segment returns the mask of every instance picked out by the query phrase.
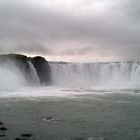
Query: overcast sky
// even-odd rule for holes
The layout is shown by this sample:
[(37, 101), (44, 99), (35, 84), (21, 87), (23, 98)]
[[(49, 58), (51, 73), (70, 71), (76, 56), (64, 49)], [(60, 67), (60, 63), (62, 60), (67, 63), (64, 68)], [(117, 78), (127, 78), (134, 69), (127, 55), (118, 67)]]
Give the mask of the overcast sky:
[(109, 61), (132, 60), (140, 60), (140, 0), (0, 0), (0, 53), (22, 53), (30, 55), (41, 55), (46, 56), (47, 60), (70, 61), (78, 61), (82, 62), (95, 61)]

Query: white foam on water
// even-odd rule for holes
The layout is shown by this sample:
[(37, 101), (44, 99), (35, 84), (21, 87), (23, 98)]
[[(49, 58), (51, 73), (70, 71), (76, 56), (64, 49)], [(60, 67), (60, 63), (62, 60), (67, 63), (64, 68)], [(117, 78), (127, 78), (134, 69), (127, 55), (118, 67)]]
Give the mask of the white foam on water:
[(10, 90), (0, 91), (0, 98), (5, 97), (3, 98), (9, 97), (7, 98), (16, 97), (23, 97), (31, 99), (34, 98), (39, 98), (37, 97), (44, 98), (74, 98), (78, 96), (85, 95), (104, 95), (117, 93), (118, 94), (140, 94), (140, 90), (138, 89), (125, 89), (127, 88), (121, 89), (116, 89), (98, 88), (79, 88), (81, 87), (74, 88), (50, 87), (35, 87), (33, 88), (29, 87), (25, 87), (27, 88), (23, 88), (16, 90)]

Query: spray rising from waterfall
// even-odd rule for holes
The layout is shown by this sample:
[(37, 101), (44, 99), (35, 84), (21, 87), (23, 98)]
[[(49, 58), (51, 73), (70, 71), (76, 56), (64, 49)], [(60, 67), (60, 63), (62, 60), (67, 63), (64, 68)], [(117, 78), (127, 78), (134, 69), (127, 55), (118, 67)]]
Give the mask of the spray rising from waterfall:
[(9, 61), (8, 63), (4, 63), (0, 64), (0, 91), (3, 90), (12, 90), (20, 88), (26, 84), (26, 81), (20, 70), (19, 70), (13, 62)]
[(117, 87), (140, 87), (140, 62), (116, 62), (112, 63), (97, 63), (81, 64), (63, 63), (65, 64), (57, 63), (52, 63), (50, 64), (51, 68), (51, 73), (52, 81), (53, 85), (60, 86), (72, 86), (91, 87), (106, 87), (110, 88)]
[(30, 73), (26, 74), (28, 73), (23, 69), (20, 68), (16, 65), (17, 64), (11, 61), (9, 61), (5, 63), (0, 63), (0, 91), (7, 90), (13, 90), (20, 89), (24, 87), (34, 86), (38, 86), (40, 82), (37, 74), (36, 70), (31, 62), (28, 62), (29, 69)]

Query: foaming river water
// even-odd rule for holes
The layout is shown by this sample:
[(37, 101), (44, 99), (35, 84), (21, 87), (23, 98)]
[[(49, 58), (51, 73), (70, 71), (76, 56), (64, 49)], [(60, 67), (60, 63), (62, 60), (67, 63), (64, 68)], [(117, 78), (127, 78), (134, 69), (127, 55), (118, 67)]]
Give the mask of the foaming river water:
[(10, 67), (0, 67), (0, 84), (0, 119), (8, 129), (4, 140), (11, 140), (19, 137), (23, 133), (28, 133), (32, 134), (35, 140), (47, 140), (45, 139), (54, 140), (140, 140), (140, 66), (139, 62), (121, 62), (119, 63), (105, 63), (83, 64), (73, 64), (69, 63), (65, 64), (50, 64), (51, 68), (51, 84), (48, 86), (43, 86), (39, 85), (39, 81), (34, 67), (30, 65), (32, 73), (31, 78), (35, 81), (32, 85), (22, 74), (18, 69)]

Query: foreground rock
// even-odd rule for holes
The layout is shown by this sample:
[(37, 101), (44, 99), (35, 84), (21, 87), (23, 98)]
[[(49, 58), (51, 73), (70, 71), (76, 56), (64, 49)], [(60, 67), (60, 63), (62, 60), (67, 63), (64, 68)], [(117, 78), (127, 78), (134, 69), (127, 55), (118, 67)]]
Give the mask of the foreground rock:
[[(50, 67), (48, 63), (45, 58), (41, 57), (42, 56), (33, 57), (33, 58), (25, 56), (26, 55), (16, 54), (3, 54), (5, 55), (0, 55), (0, 64), (6, 64), (8, 65), (12, 63), (13, 65), (17, 66), (17, 67), (22, 73), (26, 78), (26, 79), (30, 79), (32, 71), (31, 71), (30, 67), (30, 63), (33, 64), (34, 67), (36, 71), (41, 84), (47, 85), (50, 84), (50, 79), (51, 81), (50, 74)], [(10, 70), (10, 67), (9, 68)]]

